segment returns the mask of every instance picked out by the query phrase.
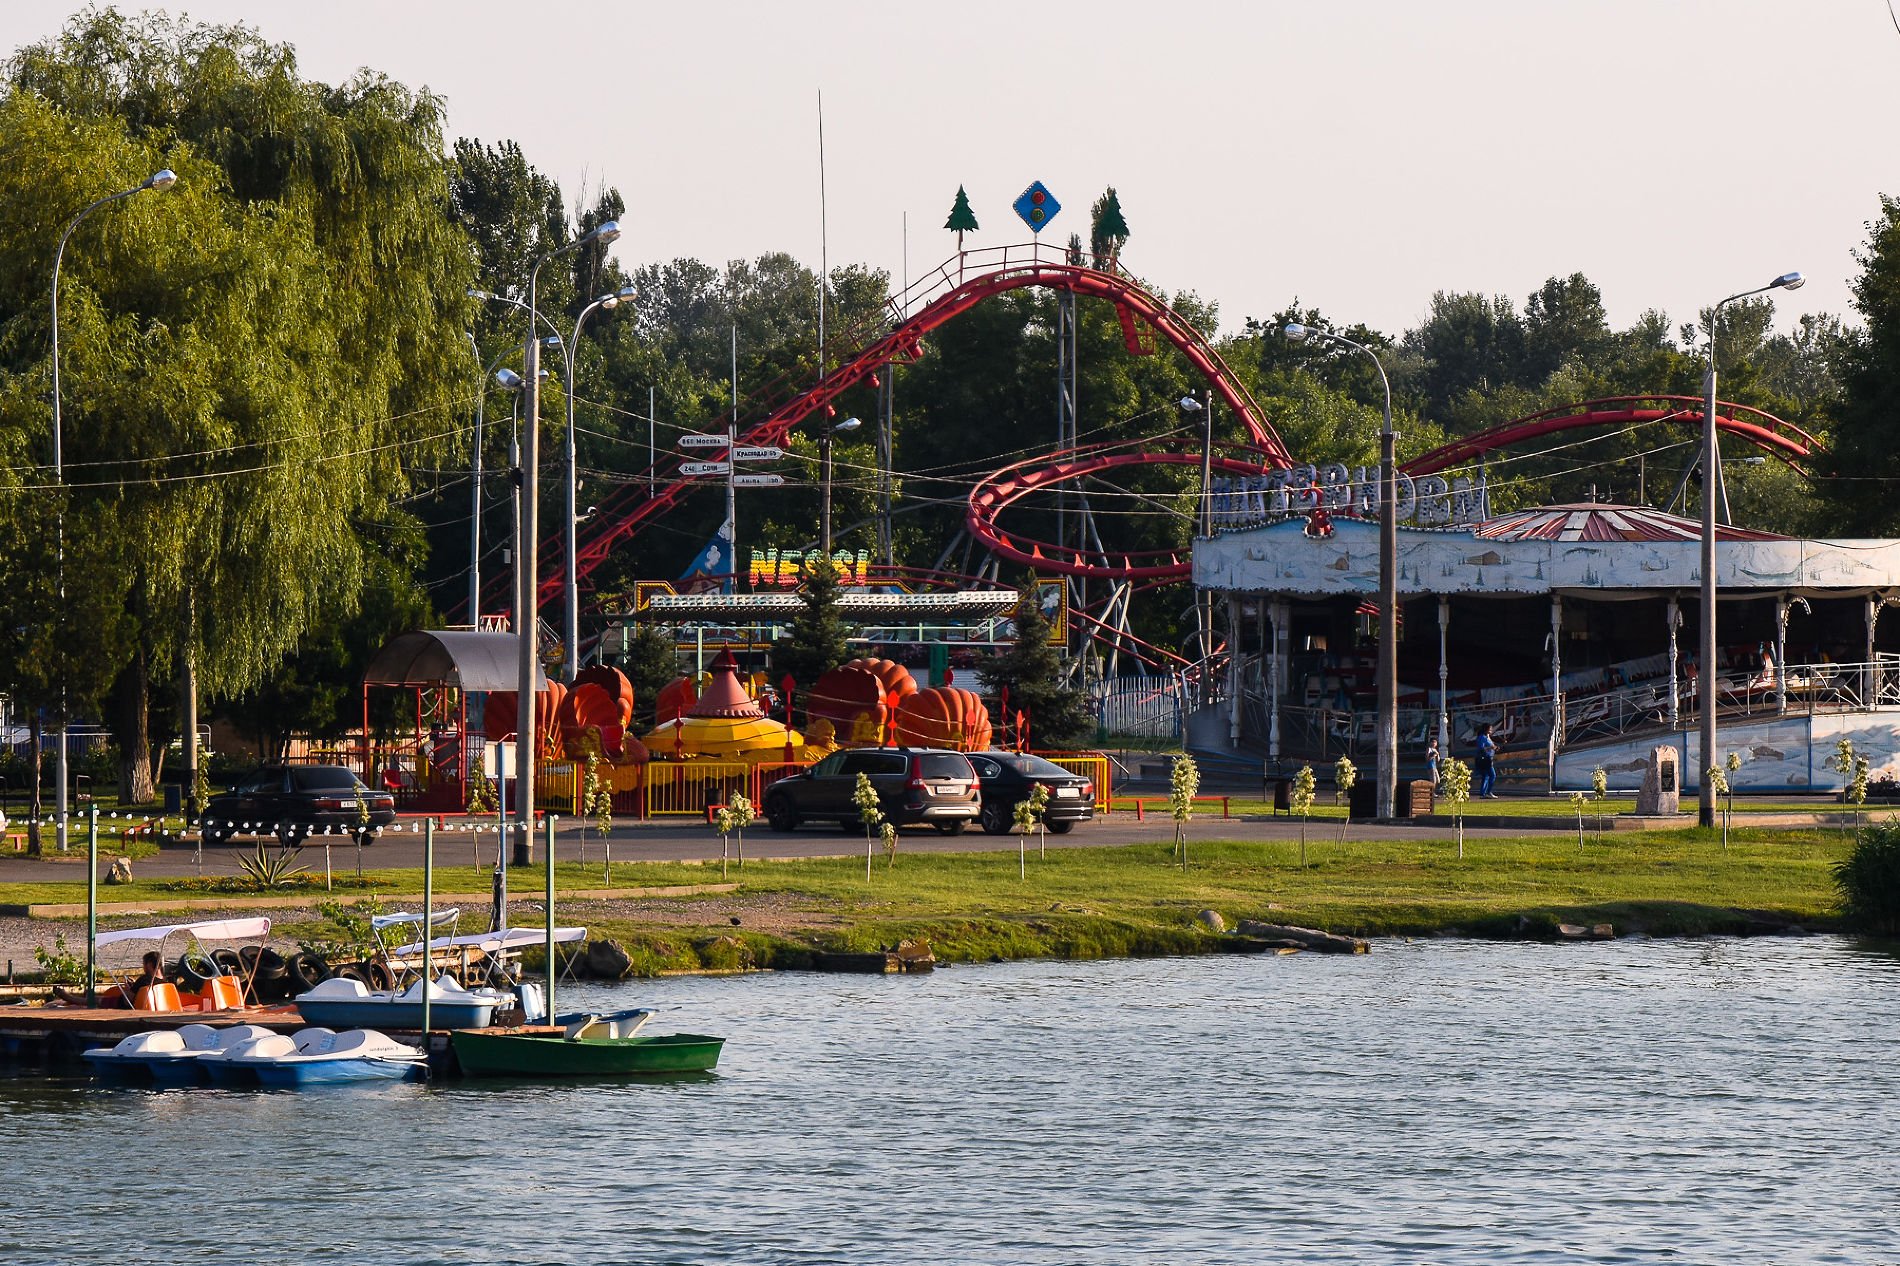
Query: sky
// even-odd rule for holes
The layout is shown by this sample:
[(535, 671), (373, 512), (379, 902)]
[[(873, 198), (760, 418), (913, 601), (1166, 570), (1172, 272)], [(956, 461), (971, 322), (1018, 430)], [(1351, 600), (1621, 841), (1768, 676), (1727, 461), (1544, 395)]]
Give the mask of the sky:
[[(1436, 290), (1480, 291), (1522, 300), (1547, 277), (1582, 272), (1601, 288), (1613, 325), (1659, 308), (1680, 324), (1711, 303), (1795, 269), (1810, 281), (1779, 308), (1784, 329), (1799, 312), (1851, 313), (1855, 257), (1884, 192), (1900, 193), (1890, 133), (1900, 82), (1900, 37), (1886, 0), (1315, 0), (872, 3), (831, 0), (525, 5), (483, 0), (197, 0), (189, 5), (127, 4), (217, 22), (244, 21), (296, 49), (305, 76), (334, 83), (363, 65), (445, 97), (451, 136), (515, 140), (572, 202), (599, 183), (617, 187), (630, 205), (616, 251), (624, 267), (683, 256), (715, 263), (781, 249), (812, 265), (860, 262), (917, 279), (955, 251), (943, 222), (961, 184), (982, 226), (969, 248), (1029, 240), (1008, 204), (1034, 179), (1064, 204), (1045, 236), (1088, 235), (1089, 204), (1113, 184), (1132, 232), (1123, 263), (1156, 286), (1218, 302), (1225, 330), (1300, 300), (1334, 321), (1397, 333), (1419, 321)], [(0, 2), (0, 48), (53, 35), (79, 6), (58, 0)], [(823, 92), (824, 198), (821, 218), (818, 97)]]

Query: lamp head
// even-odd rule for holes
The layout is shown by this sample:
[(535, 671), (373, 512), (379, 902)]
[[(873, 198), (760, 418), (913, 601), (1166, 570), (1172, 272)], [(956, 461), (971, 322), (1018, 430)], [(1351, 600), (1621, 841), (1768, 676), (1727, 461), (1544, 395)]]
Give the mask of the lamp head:
[(1307, 341), (1315, 331), (1300, 323), (1289, 323), (1283, 327), (1282, 334), (1285, 340), (1290, 343), (1301, 344)]
[(177, 182), (177, 175), (170, 169), (162, 169), (143, 181), (143, 187), (154, 189), (160, 191), (168, 190)]
[(496, 371), (495, 380), (500, 387), (511, 392), (520, 392), (525, 386), (525, 380), (512, 370), (505, 367)]
[(1775, 279), (1771, 284), (1770, 288), (1778, 288), (1791, 290), (1799, 288), (1805, 284), (1805, 277), (1799, 272), (1789, 272)]
[(608, 220), (597, 226), (587, 237), (604, 245), (615, 241), (621, 234), (621, 230), (617, 220)]
[(856, 430), (862, 425), (861, 420), (855, 417), (850, 417), (838, 423), (830, 429), (835, 432), (842, 433)]
[(1181, 398), (1178, 402), (1178, 407), (1188, 413), (1200, 412), (1203, 407), (1200, 401), (1190, 395)]
[(559, 334), (551, 334), (539, 340), (542, 346), (550, 349), (559, 348), (562, 344), (562, 340)]
[(484, 300), (494, 300), (497, 296), (490, 292), (479, 288), (472, 287), (465, 290), (466, 296), (477, 299)]

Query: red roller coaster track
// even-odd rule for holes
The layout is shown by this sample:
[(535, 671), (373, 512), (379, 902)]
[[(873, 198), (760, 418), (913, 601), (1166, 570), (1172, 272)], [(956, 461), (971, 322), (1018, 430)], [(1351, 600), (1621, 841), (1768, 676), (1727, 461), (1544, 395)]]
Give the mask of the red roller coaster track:
[[(1147, 325), (1180, 351), (1244, 425), (1248, 439), (1213, 457), (1212, 469), (1225, 474), (1255, 474), (1293, 464), (1285, 446), (1244, 384), (1237, 380), (1207, 338), (1158, 297), (1124, 274), (1067, 263), (1062, 254), (1032, 244), (969, 252), (948, 262), (891, 303), (895, 313), (921, 300), (922, 306), (870, 340), (840, 366), (742, 430), (741, 444), (769, 446), (851, 388), (869, 383), (882, 366), (916, 361), (925, 335), (990, 297), (1032, 286), (1108, 300), (1116, 305), (1131, 353), (1146, 354), (1135, 322)], [(1124, 444), (1090, 446), (1003, 467), (972, 490), (966, 524), (973, 537), (999, 557), (1051, 574), (1161, 583), (1187, 579), (1190, 568), (1181, 551), (1119, 551), (1085, 550), (1011, 536), (997, 523), (1001, 512), (1030, 493), (1120, 467), (1200, 464), (1199, 445), (1178, 439), (1149, 441), (1139, 450)], [(1662, 395), (1605, 398), (1546, 410), (1446, 444), (1404, 464), (1414, 477), (1436, 473), (1491, 452), (1564, 431), (1660, 424), (1701, 425), (1702, 400), (1694, 397)], [(678, 475), (679, 458), (655, 466), (650, 497), (647, 481), (626, 485), (607, 496), (578, 552), (578, 575), (585, 579), (623, 542), (678, 505), (693, 489), (719, 480)], [(1723, 403), (1715, 423), (1721, 431), (1747, 440), (1797, 468), (1823, 447), (1819, 440), (1796, 425), (1747, 406)], [(556, 598), (561, 587), (555, 541), (543, 547), (538, 606)]]

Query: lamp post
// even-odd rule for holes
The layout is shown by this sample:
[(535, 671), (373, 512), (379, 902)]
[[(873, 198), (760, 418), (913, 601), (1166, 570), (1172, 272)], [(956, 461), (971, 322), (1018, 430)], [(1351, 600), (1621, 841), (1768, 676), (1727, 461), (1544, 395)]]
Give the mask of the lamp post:
[(1377, 816), (1388, 819), (1394, 815), (1397, 780), (1397, 641), (1398, 637), (1395, 432), (1393, 426), (1389, 380), (1377, 354), (1370, 347), (1334, 332), (1290, 322), (1282, 331), (1288, 342), (1303, 343), (1312, 338), (1328, 339), (1367, 355), (1378, 371), (1384, 392), (1380, 441), (1379, 564), (1380, 643), (1377, 676)]
[(530, 267), (525, 305), (530, 317), (525, 344), (522, 473), (522, 509), (516, 561), (522, 610), (517, 613), (516, 625), (519, 642), (517, 705), (517, 824), (513, 846), (517, 863), (526, 864), (531, 860), (536, 742), (536, 615), (538, 603), (538, 501), (540, 341), (535, 335), (534, 318), (539, 269), (551, 260), (590, 241), (609, 244), (621, 235), (617, 221), (609, 220), (570, 242), (535, 258)]
[[(1184, 415), (1200, 414), (1203, 427), (1203, 448), (1197, 512), (1197, 535), (1208, 538), (1212, 537), (1211, 482), (1212, 458), (1212, 424), (1211, 393), (1204, 391), (1201, 399), (1189, 394), (1176, 403)], [(1211, 593), (1196, 594), (1196, 611), (1202, 658), (1200, 672), (1200, 706), (1213, 706), (1213, 687), (1211, 665), (1213, 650), (1213, 601)]]
[(579, 666), (579, 643), (577, 505), (577, 453), (574, 394), (576, 362), (581, 330), (588, 317), (598, 309), (614, 310), (622, 301), (634, 299), (635, 287), (627, 286), (616, 292), (596, 297), (580, 314), (576, 321), (572, 338), (564, 348), (566, 414), (564, 464), (564, 572), (563, 673), (569, 683), (574, 682)]
[[(62, 623), (65, 612), (63, 557), (64, 490), (63, 485), (63, 445), (60, 378), (59, 323), (59, 280), (65, 246), (78, 225), (97, 209), (149, 189), (163, 191), (172, 187), (178, 178), (168, 167), (153, 174), (136, 186), (95, 200), (70, 218), (57, 244), (51, 283), (51, 325), (53, 461), (56, 490), (56, 592)], [(65, 703), (64, 675), (62, 671), (57, 757), (56, 834), (58, 849), (63, 852), (68, 847), (68, 719)], [(194, 725), (186, 736), (188, 763), (195, 768), (196, 738)]]
[(1716, 338), (1721, 309), (1730, 302), (1776, 289), (1798, 289), (1806, 281), (1801, 273), (1789, 272), (1760, 287), (1732, 295), (1716, 304), (1710, 312), (1705, 406), (1702, 441), (1703, 495), (1702, 499), (1700, 613), (1700, 660), (1697, 677), (1699, 712), (1700, 766), (1698, 770), (1698, 825), (1713, 828), (1715, 821), (1715, 795), (1706, 771), (1714, 764), (1717, 740), (1716, 621), (1716, 499), (1720, 482), (1718, 433), (1715, 420), (1717, 397)]
[(832, 549), (832, 449), (834, 433), (844, 433), (854, 431), (861, 426), (861, 419), (850, 417), (834, 425), (826, 425), (821, 431), (822, 469), (821, 518), (821, 551), (828, 560)]

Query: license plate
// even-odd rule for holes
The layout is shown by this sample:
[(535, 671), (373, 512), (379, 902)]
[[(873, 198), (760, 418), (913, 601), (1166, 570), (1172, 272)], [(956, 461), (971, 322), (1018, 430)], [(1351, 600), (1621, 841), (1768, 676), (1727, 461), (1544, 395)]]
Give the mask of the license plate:
[(953, 795), (960, 796), (965, 794), (966, 790), (965, 784), (957, 783), (935, 784), (930, 786), (931, 794), (936, 795)]
[(1078, 788), (1072, 787), (1057, 787), (1056, 792), (1057, 798), (1075, 798), (1080, 794)]
[(338, 801), (340, 809), (353, 809), (357, 807), (357, 801), (353, 799), (346, 799)]

